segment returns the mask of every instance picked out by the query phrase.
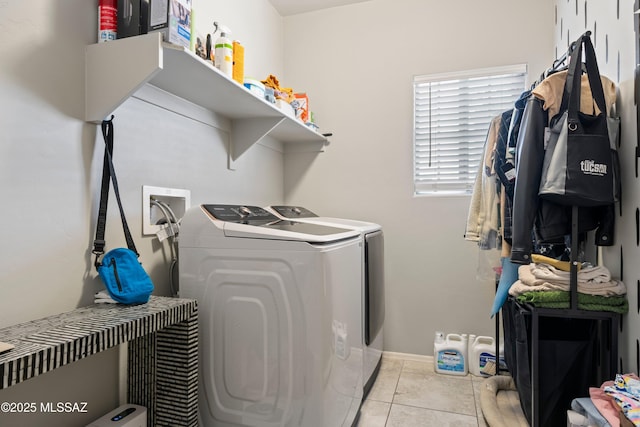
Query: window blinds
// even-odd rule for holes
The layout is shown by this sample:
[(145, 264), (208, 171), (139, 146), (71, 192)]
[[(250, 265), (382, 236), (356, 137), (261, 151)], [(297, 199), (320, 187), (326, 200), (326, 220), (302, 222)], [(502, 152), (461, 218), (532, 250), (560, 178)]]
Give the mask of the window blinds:
[(493, 117), (513, 107), (514, 103), (525, 88), (526, 78), (526, 65), (514, 66), (428, 76), (414, 77), (414, 195), (431, 194), (466, 194), (471, 193), (483, 151), (489, 125)]

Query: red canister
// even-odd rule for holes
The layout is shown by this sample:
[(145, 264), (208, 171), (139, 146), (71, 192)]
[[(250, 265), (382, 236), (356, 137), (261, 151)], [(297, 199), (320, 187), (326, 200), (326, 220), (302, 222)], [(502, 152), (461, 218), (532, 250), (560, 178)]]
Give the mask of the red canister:
[(98, 42), (105, 42), (115, 40), (117, 37), (117, 0), (99, 0), (98, 11)]

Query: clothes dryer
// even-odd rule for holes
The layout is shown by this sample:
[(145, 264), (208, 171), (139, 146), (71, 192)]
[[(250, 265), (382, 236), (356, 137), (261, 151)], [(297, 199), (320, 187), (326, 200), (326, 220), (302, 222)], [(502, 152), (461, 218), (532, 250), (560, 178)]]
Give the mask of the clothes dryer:
[(260, 207), (228, 205), (202, 205), (189, 209), (182, 220), (179, 246), (180, 296), (198, 300), (200, 347), (199, 397), (201, 426), (288, 426), (323, 427), (352, 426), (362, 401), (363, 369), (361, 296), (356, 287), (348, 284), (362, 281), (360, 263), (362, 242), (358, 232), (342, 228), (282, 220)]
[(329, 217), (321, 217), (302, 206), (270, 206), (266, 209), (281, 218), (303, 222), (351, 229), (359, 232), (363, 241), (362, 263), (363, 275), (362, 291), (363, 295), (363, 315), (364, 377), (364, 396), (366, 397), (376, 379), (380, 366), (383, 349), (383, 327), (385, 314), (384, 289), (384, 238), (382, 228), (379, 224), (355, 220)]

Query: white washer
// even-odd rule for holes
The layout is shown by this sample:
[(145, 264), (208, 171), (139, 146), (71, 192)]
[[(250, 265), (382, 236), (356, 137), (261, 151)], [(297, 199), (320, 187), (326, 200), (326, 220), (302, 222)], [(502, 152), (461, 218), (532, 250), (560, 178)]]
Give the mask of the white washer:
[(200, 347), (199, 397), (201, 426), (288, 426), (323, 427), (352, 426), (362, 401), (363, 370), (361, 293), (348, 283), (361, 283), (361, 240), (358, 232), (347, 229), (281, 220), (260, 207), (228, 205), (202, 205), (189, 209), (182, 220), (179, 247), (180, 296), (198, 300)]
[(304, 207), (296, 206), (270, 206), (266, 209), (281, 218), (304, 222), (350, 229), (358, 231), (363, 241), (363, 252), (362, 256), (363, 270), (363, 312), (364, 384), (364, 396), (366, 397), (376, 379), (379, 370), (383, 348), (383, 327), (385, 314), (384, 291), (384, 240), (382, 228), (379, 224), (354, 220), (319, 216)]

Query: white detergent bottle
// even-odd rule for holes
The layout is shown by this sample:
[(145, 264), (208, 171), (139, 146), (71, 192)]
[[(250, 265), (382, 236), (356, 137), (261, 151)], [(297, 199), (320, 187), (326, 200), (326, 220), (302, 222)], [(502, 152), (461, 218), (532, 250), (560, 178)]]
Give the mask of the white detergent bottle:
[[(482, 370), (484, 369), (488, 362), (496, 363), (495, 350), (495, 338), (488, 336), (477, 336), (470, 345), (469, 354), (470, 356), (469, 369), (472, 375), (477, 376), (483, 376)], [(483, 375), (490, 375), (490, 373), (486, 373)], [(497, 369), (497, 364), (494, 368)]]
[[(469, 335), (468, 344), (468, 355), (470, 355), (471, 350), (474, 344), (476, 337), (476, 335), (475, 334), (471, 334)], [(470, 362), (469, 364), (469, 369), (471, 369)]]
[(437, 373), (452, 375), (458, 375), (465, 376), (468, 372), (467, 352), (468, 342), (467, 335), (451, 334), (447, 334), (445, 338), (439, 343), (437, 339), (434, 343), (434, 360), (435, 364), (434, 368)]
[(233, 75), (233, 41), (227, 37), (231, 35), (229, 28), (220, 25), (216, 22), (213, 22), (215, 27), (220, 30), (220, 37), (215, 41), (214, 48), (214, 65), (224, 74), (230, 77)]

